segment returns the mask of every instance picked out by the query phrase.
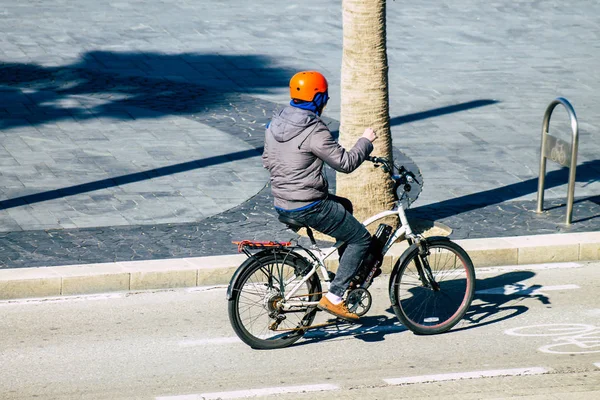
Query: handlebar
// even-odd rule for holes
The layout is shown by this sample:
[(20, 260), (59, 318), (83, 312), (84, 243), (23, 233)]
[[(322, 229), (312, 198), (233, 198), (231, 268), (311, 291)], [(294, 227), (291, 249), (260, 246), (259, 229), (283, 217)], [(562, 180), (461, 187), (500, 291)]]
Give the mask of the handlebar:
[[(382, 169), (386, 172), (390, 173), (393, 172), (393, 169), (388, 159), (383, 157), (381, 157), (367, 156), (366, 161), (369, 161), (375, 164), (379, 164), (384, 165)], [(378, 167), (378, 165), (375, 166)]]
[(378, 157), (368, 156), (366, 157), (366, 161), (369, 161), (375, 163), (380, 159)]
[[(378, 167), (377, 163), (381, 165), (384, 172), (389, 173), (394, 180), (394, 170), (393, 165), (387, 158), (383, 157), (379, 157), (367, 156), (366, 160), (376, 164), (375, 166)], [(406, 182), (410, 182), (409, 183), (413, 181), (420, 185), (419, 181), (417, 180), (415, 174), (408, 170), (403, 166), (398, 167), (399, 180)]]

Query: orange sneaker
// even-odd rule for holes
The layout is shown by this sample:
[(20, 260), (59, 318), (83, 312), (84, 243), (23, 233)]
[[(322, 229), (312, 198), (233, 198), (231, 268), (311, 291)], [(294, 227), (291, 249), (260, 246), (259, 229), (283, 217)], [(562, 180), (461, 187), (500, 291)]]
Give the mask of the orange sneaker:
[(358, 315), (349, 311), (344, 301), (336, 305), (329, 301), (326, 296), (323, 296), (319, 302), (317, 306), (319, 309), (327, 312), (340, 318), (350, 321), (355, 321), (359, 319)]

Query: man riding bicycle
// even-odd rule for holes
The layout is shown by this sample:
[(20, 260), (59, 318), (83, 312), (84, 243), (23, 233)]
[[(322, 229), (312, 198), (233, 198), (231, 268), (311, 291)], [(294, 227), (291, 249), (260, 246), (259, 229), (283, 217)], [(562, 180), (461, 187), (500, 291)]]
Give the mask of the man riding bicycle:
[(352, 205), (349, 200), (328, 193), (328, 183), (323, 172), (324, 162), (339, 172), (350, 173), (360, 166), (373, 150), (372, 142), (377, 138), (373, 129), (368, 128), (348, 152), (334, 139), (326, 124), (320, 118), (328, 100), (328, 83), (323, 75), (315, 71), (301, 71), (290, 79), (290, 105), (275, 113), (266, 129), (264, 151), (262, 158), (264, 167), (269, 170), (275, 209), (279, 214), (298, 221), (314, 229), (346, 243), (340, 255), (339, 266), (328, 293), (321, 298), (317, 308), (348, 320), (355, 320), (360, 317), (349, 311), (342, 298), (356, 273), (369, 248), (371, 236), (367, 230), (352, 214)]

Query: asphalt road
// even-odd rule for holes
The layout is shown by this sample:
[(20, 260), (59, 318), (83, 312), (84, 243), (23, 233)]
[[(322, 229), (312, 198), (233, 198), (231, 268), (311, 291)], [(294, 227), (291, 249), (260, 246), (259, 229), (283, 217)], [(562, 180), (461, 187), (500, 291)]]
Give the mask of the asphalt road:
[(291, 348), (268, 351), (252, 350), (237, 339), (228, 323), (224, 287), (25, 300), (0, 302), (0, 366), (0, 399), (136, 399), (187, 400), (207, 398), (246, 398), (251, 396), (287, 399), (342, 399), (428, 398), (434, 396), (461, 399), (517, 398), (524, 399), (600, 399), (600, 308), (597, 285), (600, 262), (536, 265), (526, 269), (505, 267), (478, 269), (478, 293), (466, 320), (449, 333), (435, 336), (416, 336), (402, 327), (390, 310), (386, 290), (388, 276), (381, 276), (373, 287), (374, 306), (361, 323), (312, 332)]

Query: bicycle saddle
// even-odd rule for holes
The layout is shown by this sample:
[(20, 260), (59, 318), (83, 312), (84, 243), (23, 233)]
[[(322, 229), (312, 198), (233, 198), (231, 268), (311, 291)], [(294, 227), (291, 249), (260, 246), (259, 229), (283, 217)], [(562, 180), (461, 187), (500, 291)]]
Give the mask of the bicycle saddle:
[(302, 228), (307, 227), (306, 225), (298, 221), (291, 218), (285, 216), (279, 215), (278, 220), (286, 225), (292, 229), (296, 231)]

